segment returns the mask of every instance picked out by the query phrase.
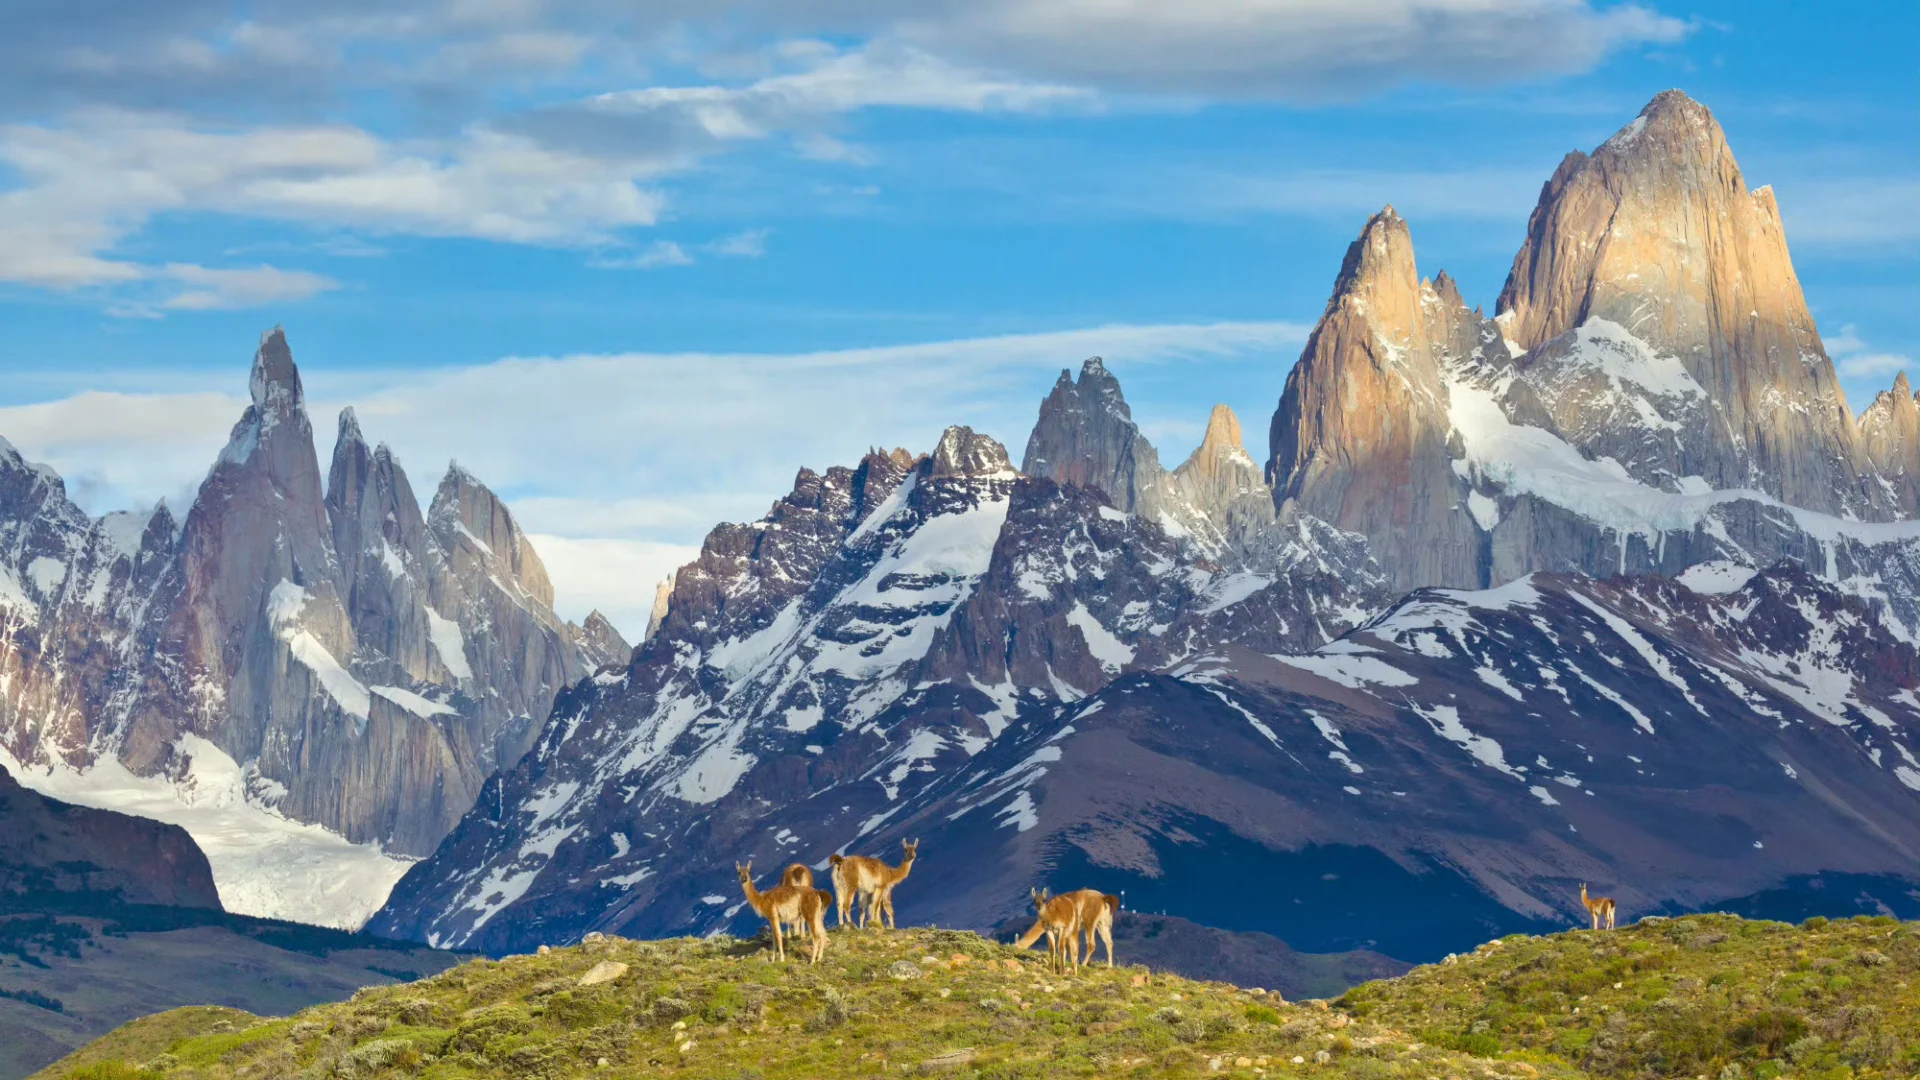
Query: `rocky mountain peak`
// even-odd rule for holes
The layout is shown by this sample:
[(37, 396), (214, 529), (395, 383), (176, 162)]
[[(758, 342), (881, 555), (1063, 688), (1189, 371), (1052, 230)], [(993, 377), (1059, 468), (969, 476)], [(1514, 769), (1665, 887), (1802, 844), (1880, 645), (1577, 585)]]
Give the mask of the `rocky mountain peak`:
[(338, 418), (336, 442), (336, 457), (338, 445), (344, 443), (359, 443), (364, 444), (365, 440), (352, 405), (343, 408)]
[(1898, 374), (1891, 390), (1881, 392), (1859, 417), (1858, 428), (1864, 451), (1902, 513), (1910, 516), (1920, 511), (1920, 403), (1916, 399), (1905, 371)]
[(944, 432), (931, 458), (930, 473), (931, 477), (1012, 478), (1013, 470), (1004, 446), (990, 437), (973, 431), (969, 426), (951, 426)]
[(1455, 281), (1444, 268), (1436, 275), (1431, 284), (1431, 289), (1437, 297), (1450, 306), (1465, 309), (1467, 305)]
[[(1708, 109), (1677, 91), (1667, 91), (1589, 155), (1570, 154), (1543, 189), (1497, 306), (1502, 330), (1543, 371), (1530, 379), (1558, 433), (1592, 457), (1614, 456), (1641, 482), (1671, 489), (1686, 477), (1699, 477), (1716, 489), (1756, 487), (1800, 507), (1884, 519), (1889, 509), (1857, 442), (1852, 419), (1796, 278), (1772, 191), (1749, 191), (1723, 131)], [(1606, 366), (1599, 353), (1619, 345), (1647, 357), (1635, 385), (1602, 391), (1592, 373)], [(1599, 395), (1613, 411), (1660, 416), (1655, 426), (1611, 424), (1593, 412)], [(1582, 341), (1597, 335), (1613, 345), (1586, 347)]]
[(1044, 401), (1026, 447), (1021, 471), (1029, 475), (1104, 492), (1116, 508), (1130, 512), (1153, 509), (1153, 494), (1165, 476), (1156, 451), (1138, 430), (1118, 380), (1106, 368), (1100, 356), (1084, 360), (1077, 382), (1063, 369), (1052, 391)]
[(1450, 465), (1448, 391), (1440, 369), (1457, 325), (1472, 317), (1461, 308), (1428, 314), (1430, 287), (1421, 287), (1408, 223), (1390, 206), (1371, 217), (1347, 252), (1328, 305), (1290, 375), (1272, 421), (1267, 475), (1279, 514), (1306, 515), (1344, 531), (1367, 535), (1396, 588), (1440, 581), (1456, 587), (1478, 584), (1477, 551), (1480, 542), (1473, 521), (1464, 513), (1465, 487)]
[(474, 561), (499, 568), (544, 608), (553, 606), (553, 590), (545, 568), (505, 504), (484, 483), (453, 460), (442, 479), (428, 513), (428, 523), (443, 547), (459, 561)]
[(249, 383), (251, 399), (255, 408), (265, 413), (289, 414), (304, 407), (304, 397), (302, 383), (282, 327), (276, 326), (262, 335), (252, 366)]
[(1175, 473), (1194, 471), (1209, 475), (1220, 475), (1226, 473), (1242, 474), (1250, 468), (1257, 479), (1261, 469), (1244, 447), (1240, 421), (1231, 408), (1223, 403), (1212, 408), (1202, 442)]
[(581, 623), (580, 636), (583, 644), (593, 655), (618, 658), (622, 662), (632, 653), (632, 648), (611, 622), (597, 609), (593, 609)]
[(1420, 289), (1409, 225), (1389, 204), (1368, 220), (1359, 238), (1350, 245), (1334, 288), (1331, 304), (1360, 302), (1374, 318), (1389, 326), (1403, 328), (1411, 324)]
[(1260, 464), (1245, 450), (1239, 418), (1226, 404), (1216, 404), (1212, 409), (1203, 440), (1187, 460), (1172, 473), (1172, 485), (1181, 503), (1196, 510), (1221, 531), (1228, 545), (1237, 550), (1245, 549), (1259, 532), (1273, 520), (1273, 503)]

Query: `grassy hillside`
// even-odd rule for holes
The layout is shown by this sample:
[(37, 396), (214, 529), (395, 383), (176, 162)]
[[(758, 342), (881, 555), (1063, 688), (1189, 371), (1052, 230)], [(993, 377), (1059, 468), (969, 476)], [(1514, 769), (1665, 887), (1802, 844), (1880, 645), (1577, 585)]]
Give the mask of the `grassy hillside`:
[(902, 1074), (989, 1078), (1218, 1075), (1347, 1078), (1539, 1078), (1674, 1076), (1908, 1077), (1918, 1069), (1920, 926), (1872, 918), (1805, 928), (1704, 915), (1615, 931), (1511, 938), (1468, 957), (1353, 989), (1338, 1002), (1284, 1003), (1274, 994), (1122, 967), (1053, 977), (1040, 950), (1022, 954), (969, 933), (937, 930), (835, 931), (824, 963), (772, 963), (763, 943), (727, 939), (644, 942), (606, 939), (541, 955), (474, 961), (417, 983), (369, 990), (277, 1021), (186, 1009), (130, 1025), (39, 1075), (80, 1080), (275, 1077), (683, 1077), (733, 1080)]
[[(727, 939), (642, 942), (609, 939), (539, 955), (471, 962), (419, 983), (363, 991), (348, 1003), (311, 1008), (291, 1018), (247, 1024), (213, 1018), (192, 1038), (155, 1018), (150, 1038), (127, 1029), (40, 1074), (100, 1080), (158, 1077), (614, 1077), (809, 1078), (910, 1073), (979, 1077), (1156, 1076), (1226, 1073), (1339, 1077), (1421, 1077), (1487, 1073), (1460, 1052), (1438, 1049), (1325, 1007), (1287, 1005), (1268, 994), (1124, 967), (1056, 979), (1046, 968), (1044, 950), (1020, 953), (967, 932), (919, 930), (835, 932), (823, 963), (772, 963), (764, 944)], [(1571, 1070), (1550, 1067), (1501, 1075), (1571, 1077)], [(614, 977), (593, 984), (595, 969)]]
[(56, 899), (90, 913), (14, 911), (0, 900), (0, 1080), (23, 1077), (133, 1019), (186, 1003), (227, 1006), (252, 1012), (287, 1013), (321, 1001), (340, 1001), (367, 984), (410, 980), (442, 970), (460, 958), (428, 949), (339, 931), (232, 916), (216, 910), (82, 902), (94, 898), (65, 895)]
[(1356, 1017), (1404, 1028), (1433, 1043), (1483, 1053), (1568, 1062), (1597, 1077), (1706, 1076), (1731, 1080), (1788, 1076), (1810, 1080), (1920, 1076), (1920, 925), (1881, 917), (1809, 920), (1798, 927), (1719, 914), (1642, 922), (1610, 933), (1568, 933), (1539, 938), (1515, 935), (1444, 965), (1425, 966), (1399, 979), (1371, 982), (1348, 991), (1336, 1004)]

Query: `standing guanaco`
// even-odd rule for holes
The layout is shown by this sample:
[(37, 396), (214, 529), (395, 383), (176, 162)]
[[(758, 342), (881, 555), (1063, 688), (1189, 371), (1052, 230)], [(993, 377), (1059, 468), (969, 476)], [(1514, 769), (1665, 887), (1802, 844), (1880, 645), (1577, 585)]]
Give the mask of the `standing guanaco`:
[(789, 923), (804, 922), (811, 930), (810, 962), (817, 964), (826, 947), (825, 908), (820, 891), (798, 886), (780, 885), (763, 893), (753, 885), (750, 860), (745, 864), (735, 864), (747, 902), (771, 925), (776, 960), (785, 960), (782, 926)]
[(1113, 967), (1112, 925), (1120, 903), (1119, 897), (1089, 889), (1082, 889), (1063, 895), (1073, 899), (1078, 909), (1079, 936), (1075, 940), (1075, 965), (1079, 966), (1079, 952), (1083, 937), (1086, 963), (1093, 964), (1096, 938), (1105, 942), (1108, 967)]
[[(1016, 942), (1016, 948), (1027, 949), (1044, 933), (1048, 940), (1050, 966), (1055, 973), (1063, 973), (1068, 960), (1068, 950), (1075, 948), (1075, 936), (1079, 928), (1080, 906), (1070, 894), (1049, 898), (1044, 889), (1032, 889), (1030, 895), (1037, 917), (1035, 924)], [(1077, 966), (1077, 954), (1073, 960)]]
[[(796, 863), (788, 866), (782, 874), (781, 884), (812, 890), (814, 886), (812, 870), (803, 864)], [(804, 938), (808, 936), (809, 931), (805, 920), (790, 925), (782, 929)]]
[(917, 840), (903, 841), (904, 858), (899, 867), (890, 867), (877, 859), (861, 856), (844, 856), (837, 853), (830, 856), (839, 925), (849, 924), (853, 904), (857, 897), (861, 904), (859, 924), (863, 929), (877, 915), (886, 928), (894, 928), (892, 890), (908, 876), (917, 857)]
[(1616, 905), (1611, 897), (1589, 897), (1587, 884), (1582, 881), (1580, 895), (1581, 901), (1588, 911), (1592, 922), (1592, 929), (1597, 931), (1602, 928), (1603, 921), (1607, 930), (1615, 929)]

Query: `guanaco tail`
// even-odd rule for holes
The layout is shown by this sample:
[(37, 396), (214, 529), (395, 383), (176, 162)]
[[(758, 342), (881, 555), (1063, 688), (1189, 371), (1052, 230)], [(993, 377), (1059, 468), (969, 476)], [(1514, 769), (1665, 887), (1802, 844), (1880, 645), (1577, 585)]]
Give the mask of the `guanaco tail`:
[(858, 925), (864, 928), (877, 915), (887, 929), (895, 928), (892, 894), (895, 887), (909, 875), (917, 856), (917, 840), (903, 841), (904, 857), (899, 867), (890, 867), (877, 859), (861, 856), (844, 856), (837, 853), (830, 857), (832, 879), (837, 903), (838, 924), (844, 926), (850, 922), (854, 901), (859, 899), (861, 907)]
[(1589, 897), (1587, 884), (1582, 881), (1580, 895), (1581, 901), (1588, 911), (1592, 922), (1592, 930), (1600, 930), (1604, 921), (1605, 929), (1615, 929), (1616, 906), (1614, 900), (1609, 897)]
[(810, 962), (817, 964), (827, 945), (824, 893), (811, 888), (784, 884), (763, 892), (753, 885), (750, 860), (745, 864), (735, 864), (747, 902), (771, 925), (776, 960), (785, 960), (783, 925), (803, 922), (811, 931)]

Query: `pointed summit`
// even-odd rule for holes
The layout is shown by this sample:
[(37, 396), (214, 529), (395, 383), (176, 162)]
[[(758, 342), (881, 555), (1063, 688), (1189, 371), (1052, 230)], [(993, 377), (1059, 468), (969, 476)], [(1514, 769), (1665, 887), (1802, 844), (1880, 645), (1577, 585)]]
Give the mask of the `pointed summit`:
[(303, 407), (304, 402), (303, 387), (282, 327), (276, 326), (263, 334), (254, 358), (249, 381), (250, 394), (253, 405), (264, 413), (288, 414)]
[(1455, 280), (1443, 269), (1436, 276), (1431, 286), (1436, 296), (1449, 305), (1463, 309), (1467, 306)]
[(1042, 406), (1025, 450), (1021, 470), (1028, 475), (1104, 492), (1115, 508), (1132, 513), (1165, 476), (1156, 451), (1139, 431), (1117, 380), (1098, 356), (1084, 360), (1077, 382), (1064, 369)]
[(1902, 371), (1896, 377), (1891, 390), (1881, 392), (1859, 417), (1858, 428), (1863, 448), (1877, 474), (1894, 496), (1904, 516), (1911, 516), (1920, 511), (1920, 403), (1916, 400), (1906, 373)]
[(349, 442), (364, 444), (365, 440), (357, 420), (356, 413), (351, 405), (343, 408), (338, 418), (336, 445)]
[(440, 482), (428, 514), (428, 526), (457, 568), (475, 563), (501, 572), (519, 585), (528, 598), (536, 601), (544, 609), (553, 607), (553, 588), (544, 566), (503, 501), (482, 482), (454, 461)]
[(1574, 332), (1643, 344), (1650, 356), (1671, 359), (1702, 392), (1693, 406), (1670, 394), (1660, 432), (1626, 431), (1574, 412), (1582, 403), (1544, 401), (1561, 434), (1594, 457), (1614, 456), (1645, 484), (1669, 485), (1686, 476), (1700, 476), (1715, 488), (1756, 487), (1797, 506), (1870, 518), (1885, 518), (1884, 495), (1869, 480), (1849, 413), (1793, 269), (1775, 199), (1770, 190), (1749, 191), (1720, 126), (1709, 110), (1679, 91), (1666, 91), (1590, 155), (1570, 153), (1543, 189), (1497, 306), (1505, 336), (1530, 354), (1557, 340), (1552, 356), (1534, 356), (1528, 369), (1542, 368), (1535, 390), (1553, 391), (1546, 367), (1575, 382), (1574, 367), (1590, 366)]
[(1374, 540), (1374, 552), (1398, 589), (1434, 585), (1474, 588), (1481, 584), (1477, 555), (1480, 535), (1464, 511), (1465, 488), (1451, 466), (1448, 437), (1452, 427), (1440, 363), (1452, 338), (1452, 320), (1425, 303), (1407, 223), (1389, 206), (1371, 218), (1348, 250), (1327, 307), (1288, 378), (1270, 429), (1271, 456), (1265, 471), (1279, 515), (1303, 515)]
[(982, 478), (1011, 478), (1014, 474), (1004, 446), (990, 437), (974, 432), (969, 426), (951, 426), (943, 434), (931, 459), (931, 476), (958, 476)]
[(1243, 446), (1240, 422), (1234, 412), (1224, 404), (1214, 405), (1203, 440), (1187, 460), (1170, 477), (1179, 503), (1198, 511), (1230, 548), (1243, 549), (1261, 529), (1272, 523), (1274, 513), (1271, 492), (1263, 478), (1262, 469)]

